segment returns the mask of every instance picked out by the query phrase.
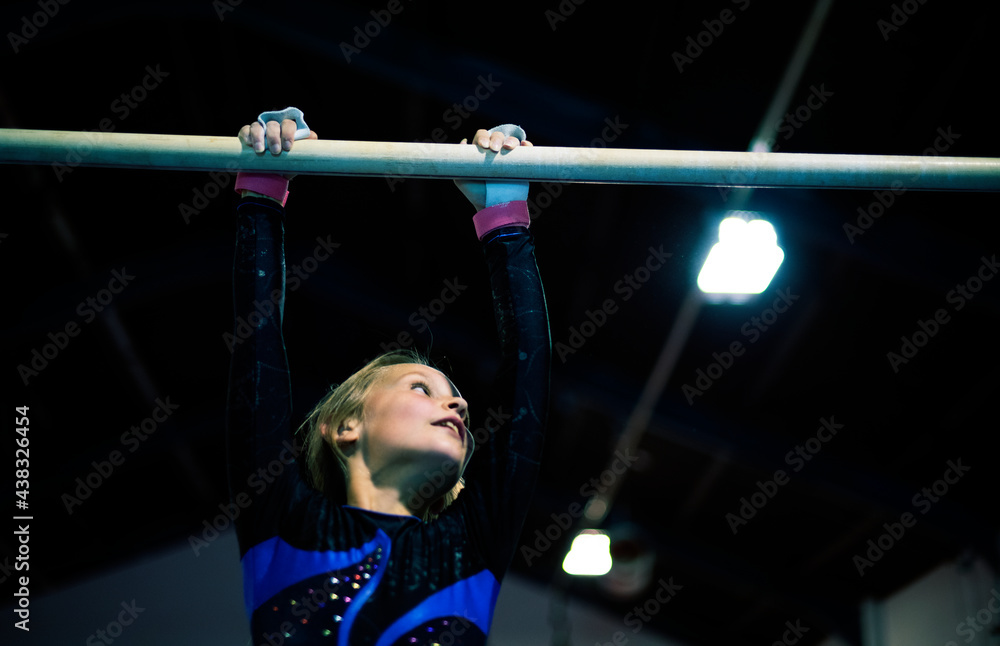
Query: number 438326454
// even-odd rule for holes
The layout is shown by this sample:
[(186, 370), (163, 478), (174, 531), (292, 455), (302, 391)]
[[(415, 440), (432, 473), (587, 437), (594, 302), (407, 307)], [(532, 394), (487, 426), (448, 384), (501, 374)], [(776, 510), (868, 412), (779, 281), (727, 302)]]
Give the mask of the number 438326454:
[[(23, 501), (26, 501), (29, 486), (28, 482), (29, 468), (29, 451), (28, 447), (30, 442), (28, 435), (29, 428), (28, 407), (16, 407), (17, 416), (15, 433), (19, 436), (14, 439), (18, 447), (15, 452), (15, 475), (16, 479), (15, 486), (15, 495)], [(18, 507), (23, 508), (19, 503)]]

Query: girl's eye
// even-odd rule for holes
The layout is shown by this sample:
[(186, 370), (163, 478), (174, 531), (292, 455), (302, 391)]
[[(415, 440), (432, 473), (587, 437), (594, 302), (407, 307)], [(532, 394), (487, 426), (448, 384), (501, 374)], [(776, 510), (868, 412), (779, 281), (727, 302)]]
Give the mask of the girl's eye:
[(411, 389), (415, 389), (419, 388), (424, 390), (424, 393), (429, 395), (430, 391), (429, 387), (425, 384), (421, 382), (415, 382), (411, 387)]

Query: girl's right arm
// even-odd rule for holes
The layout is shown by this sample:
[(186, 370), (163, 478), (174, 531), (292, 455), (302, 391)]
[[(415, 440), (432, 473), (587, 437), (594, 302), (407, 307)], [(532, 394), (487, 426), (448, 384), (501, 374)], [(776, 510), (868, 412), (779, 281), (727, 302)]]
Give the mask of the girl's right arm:
[[(237, 232), (233, 276), (234, 329), (225, 341), (232, 354), (227, 403), (227, 454), (230, 501), (238, 510), (236, 526), (241, 556), (254, 545), (276, 535), (281, 511), (299, 480), (295, 458), (299, 448), (292, 442), (290, 381), (282, 327), (285, 286), (284, 232), (283, 225), (287, 179), (278, 175), (246, 177), (242, 172), (237, 181), (237, 190), (242, 196), (237, 207)], [(280, 139), (292, 124), (290, 139), (294, 134), (294, 120), (283, 125), (270, 121), (266, 132), (258, 123), (242, 128), (239, 137), (244, 144), (257, 148), (267, 144), (274, 155), (283, 149)]]

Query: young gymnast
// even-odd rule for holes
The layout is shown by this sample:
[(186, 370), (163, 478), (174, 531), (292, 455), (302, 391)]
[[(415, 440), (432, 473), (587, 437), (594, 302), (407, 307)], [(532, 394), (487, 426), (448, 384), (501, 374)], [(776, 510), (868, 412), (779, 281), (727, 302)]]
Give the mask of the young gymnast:
[[(477, 209), (472, 222), (486, 258), (502, 352), (501, 365), (495, 383), (498, 399), (513, 416), (473, 448), (468, 405), (450, 379), (414, 352), (380, 354), (321, 399), (302, 426), (305, 447), (296, 457), (306, 468), (287, 467), (292, 458), (290, 382), (282, 331), (285, 273), (283, 239), (288, 180), (280, 175), (238, 175), (237, 235), (234, 268), (235, 316), (255, 311), (255, 302), (278, 302), (270, 316), (258, 319), (253, 334), (233, 348), (228, 399), (227, 436), (230, 495), (243, 509), (236, 523), (253, 644), (485, 645), (501, 582), (513, 556), (535, 484), (542, 448), (549, 387), (550, 341), (546, 305), (528, 225), (527, 183), (455, 182)], [(281, 154), (292, 149), (297, 123), (289, 118), (243, 126), (238, 138), (261, 154)], [(530, 145), (517, 126), (502, 126), (491, 131), (479, 130), (473, 139), (485, 155), (516, 154), (516, 147)]]

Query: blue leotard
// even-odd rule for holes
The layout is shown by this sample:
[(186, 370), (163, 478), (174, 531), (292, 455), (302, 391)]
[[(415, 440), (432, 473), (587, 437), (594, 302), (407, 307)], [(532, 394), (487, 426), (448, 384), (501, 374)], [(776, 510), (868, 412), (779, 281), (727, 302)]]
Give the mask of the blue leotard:
[[(282, 328), (285, 281), (283, 207), (269, 200), (247, 197), (238, 201), (233, 303), (237, 317), (256, 311), (254, 331), (234, 345), (229, 384), (227, 420), (228, 473), (231, 497), (245, 504), (236, 522), (244, 580), (245, 600), (254, 645), (300, 644), (379, 645), (428, 644), (485, 645), (501, 581), (513, 557), (535, 484), (542, 448), (548, 396), (551, 347), (545, 299), (535, 260), (532, 236), (525, 227), (507, 226), (488, 233), (481, 242), (487, 263), (503, 357), (494, 388), (504, 421), (485, 442), (477, 438), (477, 450), (465, 473), (466, 487), (454, 504), (433, 521), (368, 511), (331, 500), (306, 484), (293, 460), (298, 447), (292, 435), (291, 388)], [(278, 301), (271, 314), (257, 305)]]

